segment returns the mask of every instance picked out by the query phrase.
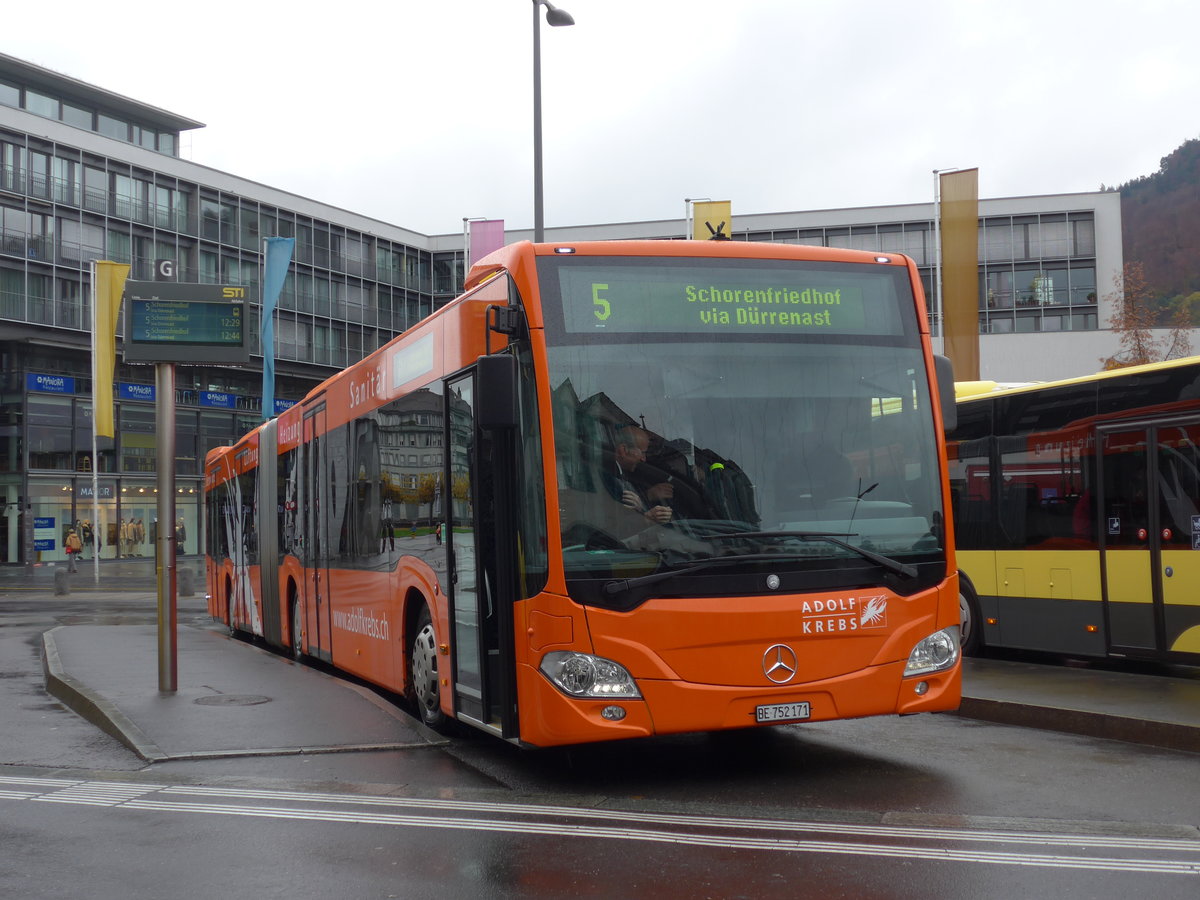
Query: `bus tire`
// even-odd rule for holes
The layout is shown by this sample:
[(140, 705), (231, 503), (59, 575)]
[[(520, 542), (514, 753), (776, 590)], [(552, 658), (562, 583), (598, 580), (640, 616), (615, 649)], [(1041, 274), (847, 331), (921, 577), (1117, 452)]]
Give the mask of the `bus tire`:
[(233, 587), (232, 580), (226, 575), (224, 597), (225, 597), (224, 610), (225, 614), (224, 619), (224, 623), (227, 627), (231, 636), (236, 636), (237, 629), (234, 624), (233, 617)]
[(290, 646), (292, 658), (297, 661), (302, 661), (306, 656), (303, 645), (302, 618), (302, 611), (294, 587), (289, 592), (290, 596), (289, 605), (290, 633)]
[(443, 729), (446, 724), (446, 717), (440, 707), (440, 698), (437, 642), (428, 605), (423, 605), (417, 617), (410, 646), (409, 661), (411, 696), (423, 724), (434, 729)]
[(975, 656), (982, 648), (982, 622), (979, 603), (976, 593), (966, 576), (960, 573), (959, 579), (960, 635), (960, 647), (964, 656)]

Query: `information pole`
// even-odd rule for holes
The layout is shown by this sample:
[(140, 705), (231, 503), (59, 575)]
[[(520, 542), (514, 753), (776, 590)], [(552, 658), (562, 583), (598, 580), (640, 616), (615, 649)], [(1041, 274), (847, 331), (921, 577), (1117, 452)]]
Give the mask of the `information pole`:
[[(248, 330), (244, 327), (248, 289), (244, 286), (178, 283), (167, 281), (127, 281), (125, 287), (125, 337), (123, 348), (125, 363), (154, 363), (156, 384), (156, 432), (157, 512), (155, 546), (158, 609), (159, 691), (177, 692), (177, 552), (175, 468), (176, 460), (176, 364), (243, 365), (249, 361)], [(174, 269), (170, 259), (158, 262), (158, 276), (165, 278), (173, 277)]]
[(176, 400), (175, 393), (175, 365), (170, 363), (159, 363), (155, 365), (156, 379), (156, 415), (157, 523), (155, 544), (158, 612), (158, 670), (160, 692), (176, 692), (178, 682), (177, 659), (177, 609), (175, 501)]

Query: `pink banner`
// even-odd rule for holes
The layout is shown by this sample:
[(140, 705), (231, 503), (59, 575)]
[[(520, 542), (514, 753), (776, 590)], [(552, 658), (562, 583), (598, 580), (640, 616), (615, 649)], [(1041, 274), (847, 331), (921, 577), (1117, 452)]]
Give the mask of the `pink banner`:
[(470, 231), (469, 244), (470, 250), (469, 265), (473, 265), (479, 260), (490, 253), (504, 246), (504, 220), (476, 220), (470, 222)]

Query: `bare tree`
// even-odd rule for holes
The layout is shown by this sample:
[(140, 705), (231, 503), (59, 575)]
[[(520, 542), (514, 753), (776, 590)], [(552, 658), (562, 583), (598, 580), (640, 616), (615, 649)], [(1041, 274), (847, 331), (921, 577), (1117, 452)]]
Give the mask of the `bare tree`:
[(1191, 354), (1190, 331), (1190, 316), (1186, 305), (1177, 308), (1171, 319), (1168, 333), (1164, 338), (1156, 339), (1153, 333), (1159, 309), (1140, 262), (1130, 261), (1113, 278), (1114, 292), (1106, 297), (1116, 308), (1110, 319), (1112, 330), (1118, 334), (1121, 349), (1116, 355), (1102, 360), (1104, 369), (1108, 370), (1186, 356)]

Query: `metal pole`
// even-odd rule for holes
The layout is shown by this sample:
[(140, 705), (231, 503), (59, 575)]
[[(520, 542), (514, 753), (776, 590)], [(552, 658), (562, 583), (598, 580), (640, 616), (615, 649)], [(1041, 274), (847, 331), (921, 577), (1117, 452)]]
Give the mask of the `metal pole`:
[(92, 341), (91, 367), (92, 385), (92, 520), (91, 551), (93, 555), (94, 583), (98, 588), (100, 582), (99, 573), (99, 560), (102, 543), (100, 536), (101, 530), (99, 515), (98, 488), (98, 451), (97, 416), (98, 408), (96, 395), (97, 369), (97, 356), (96, 351), (98, 342), (97, 327), (97, 278), (98, 268), (94, 259), (90, 262), (91, 274), (91, 319)]
[(950, 173), (959, 171), (958, 167), (933, 169), (934, 181), (935, 271), (935, 299), (933, 313), (934, 340), (933, 345), (936, 352), (945, 354), (945, 344), (942, 289), (942, 253), (940, 239), (940, 178), (943, 173)]
[(177, 688), (177, 604), (175, 522), (175, 453), (176, 449), (175, 364), (157, 363), (156, 368), (156, 414), (157, 520), (155, 548), (158, 598), (158, 670), (160, 692), (175, 692)]
[(533, 94), (534, 162), (534, 243), (541, 243), (544, 239), (543, 196), (541, 100), (540, 55), (540, 10), (541, 0), (533, 0)]
[(935, 254), (935, 296), (933, 313), (934, 347), (938, 349), (937, 339), (941, 338), (941, 352), (944, 352), (944, 338), (939, 317), (941, 313), (942, 295), (941, 253), (940, 236), (940, 171), (934, 169), (934, 210)]

